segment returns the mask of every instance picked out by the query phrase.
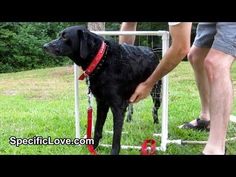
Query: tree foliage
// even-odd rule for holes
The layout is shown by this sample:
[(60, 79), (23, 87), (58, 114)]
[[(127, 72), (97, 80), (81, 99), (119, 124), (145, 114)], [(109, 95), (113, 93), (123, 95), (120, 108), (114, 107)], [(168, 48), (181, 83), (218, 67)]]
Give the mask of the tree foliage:
[[(75, 23), (49, 23), (43, 22), (45, 23), (38, 23), (34, 22), (32, 23), (27, 22), (23, 23), (0, 23), (0, 72), (12, 72), (31, 69), (63, 65), (71, 61), (67, 59), (60, 57), (59, 58), (50, 56), (44, 53), (42, 49), (43, 44), (53, 39), (57, 36), (58, 32), (67, 26), (74, 25)], [(77, 25), (81, 23), (76, 23)]]
[[(45, 53), (42, 49), (43, 44), (53, 39), (55, 39), (59, 32), (66, 27), (74, 25), (86, 25), (85, 22), (24, 22), (0, 22), (0, 73), (7, 72), (12, 72), (40, 68), (65, 65), (72, 62), (64, 57), (53, 57)], [(147, 31), (168, 30), (168, 26), (166, 22), (139, 22), (138, 25), (137, 30), (143, 31), (143, 30)], [(138, 45), (147, 45), (153, 47), (160, 45), (161, 37), (137, 37), (135, 44)], [(106, 22), (106, 30), (119, 30), (121, 22)]]

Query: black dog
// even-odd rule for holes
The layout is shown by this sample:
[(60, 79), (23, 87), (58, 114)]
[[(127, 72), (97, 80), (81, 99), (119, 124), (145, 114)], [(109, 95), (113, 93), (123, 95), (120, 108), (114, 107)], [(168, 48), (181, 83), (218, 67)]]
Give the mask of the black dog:
[[(138, 84), (146, 80), (159, 63), (159, 59), (153, 50), (147, 47), (127, 45), (122, 45), (110, 40), (106, 40), (102, 37), (91, 32), (83, 27), (77, 26), (73, 26), (62, 31), (59, 38), (44, 45), (44, 49), (49, 53), (51, 53), (57, 56), (67, 56), (71, 59), (85, 71), (82, 77), (89, 76), (91, 90), (96, 99), (97, 105), (97, 117), (94, 136), (94, 148), (98, 147), (99, 141), (102, 137), (102, 131), (107, 115), (109, 109), (110, 107), (113, 114), (113, 124), (114, 122), (113, 130), (114, 130), (111, 154), (119, 154), (120, 148), (120, 143), (122, 130), (126, 109), (129, 103), (128, 101)], [(160, 94), (159, 97), (154, 99), (154, 106), (158, 109), (160, 105)], [(160, 83), (153, 88), (161, 90)]]

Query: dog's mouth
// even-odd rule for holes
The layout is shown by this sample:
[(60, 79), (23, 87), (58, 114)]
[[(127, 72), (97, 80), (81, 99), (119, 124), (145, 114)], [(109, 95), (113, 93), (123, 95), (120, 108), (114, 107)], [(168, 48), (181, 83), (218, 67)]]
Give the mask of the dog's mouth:
[(44, 51), (52, 56), (57, 57), (55, 56), (60, 56), (60, 52), (61, 53), (59, 49), (58, 48), (54, 48), (49, 45), (51, 44), (46, 43), (48, 44), (44, 44), (43, 47), (43, 49)]

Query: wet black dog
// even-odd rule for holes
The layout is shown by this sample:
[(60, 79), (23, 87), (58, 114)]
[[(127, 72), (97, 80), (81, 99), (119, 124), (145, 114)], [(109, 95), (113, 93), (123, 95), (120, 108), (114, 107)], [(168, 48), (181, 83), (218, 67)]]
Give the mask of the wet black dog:
[[(102, 37), (91, 32), (83, 27), (77, 26), (73, 26), (62, 31), (59, 38), (44, 45), (44, 49), (49, 53), (51, 53), (57, 56), (67, 56), (83, 69), (89, 75), (90, 85), (91, 90), (96, 99), (97, 105), (97, 117), (94, 136), (94, 148), (98, 147), (99, 141), (102, 137), (102, 131), (107, 115), (109, 109), (110, 107), (113, 114), (114, 131), (111, 154), (119, 154), (122, 129), (126, 109), (129, 103), (128, 101), (138, 84), (146, 80), (159, 63), (159, 59), (153, 50), (147, 47), (127, 45), (121, 45), (111, 40), (106, 40)], [(153, 99), (156, 111), (157, 111), (160, 105), (160, 94)], [(161, 86), (159, 82), (154, 88), (156, 93), (160, 93)], [(101, 60), (98, 64), (93, 62), (97, 55), (100, 55)], [(88, 71), (88, 66), (91, 70), (91, 62), (96, 66), (93, 72)], [(158, 121), (157, 114), (154, 121)]]

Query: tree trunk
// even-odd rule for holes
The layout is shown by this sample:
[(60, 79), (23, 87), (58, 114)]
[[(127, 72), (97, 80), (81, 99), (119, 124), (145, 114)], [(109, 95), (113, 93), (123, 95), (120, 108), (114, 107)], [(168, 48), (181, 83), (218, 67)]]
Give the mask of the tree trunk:
[(88, 22), (88, 24), (87, 25), (89, 30), (98, 31), (105, 31), (105, 22)]

